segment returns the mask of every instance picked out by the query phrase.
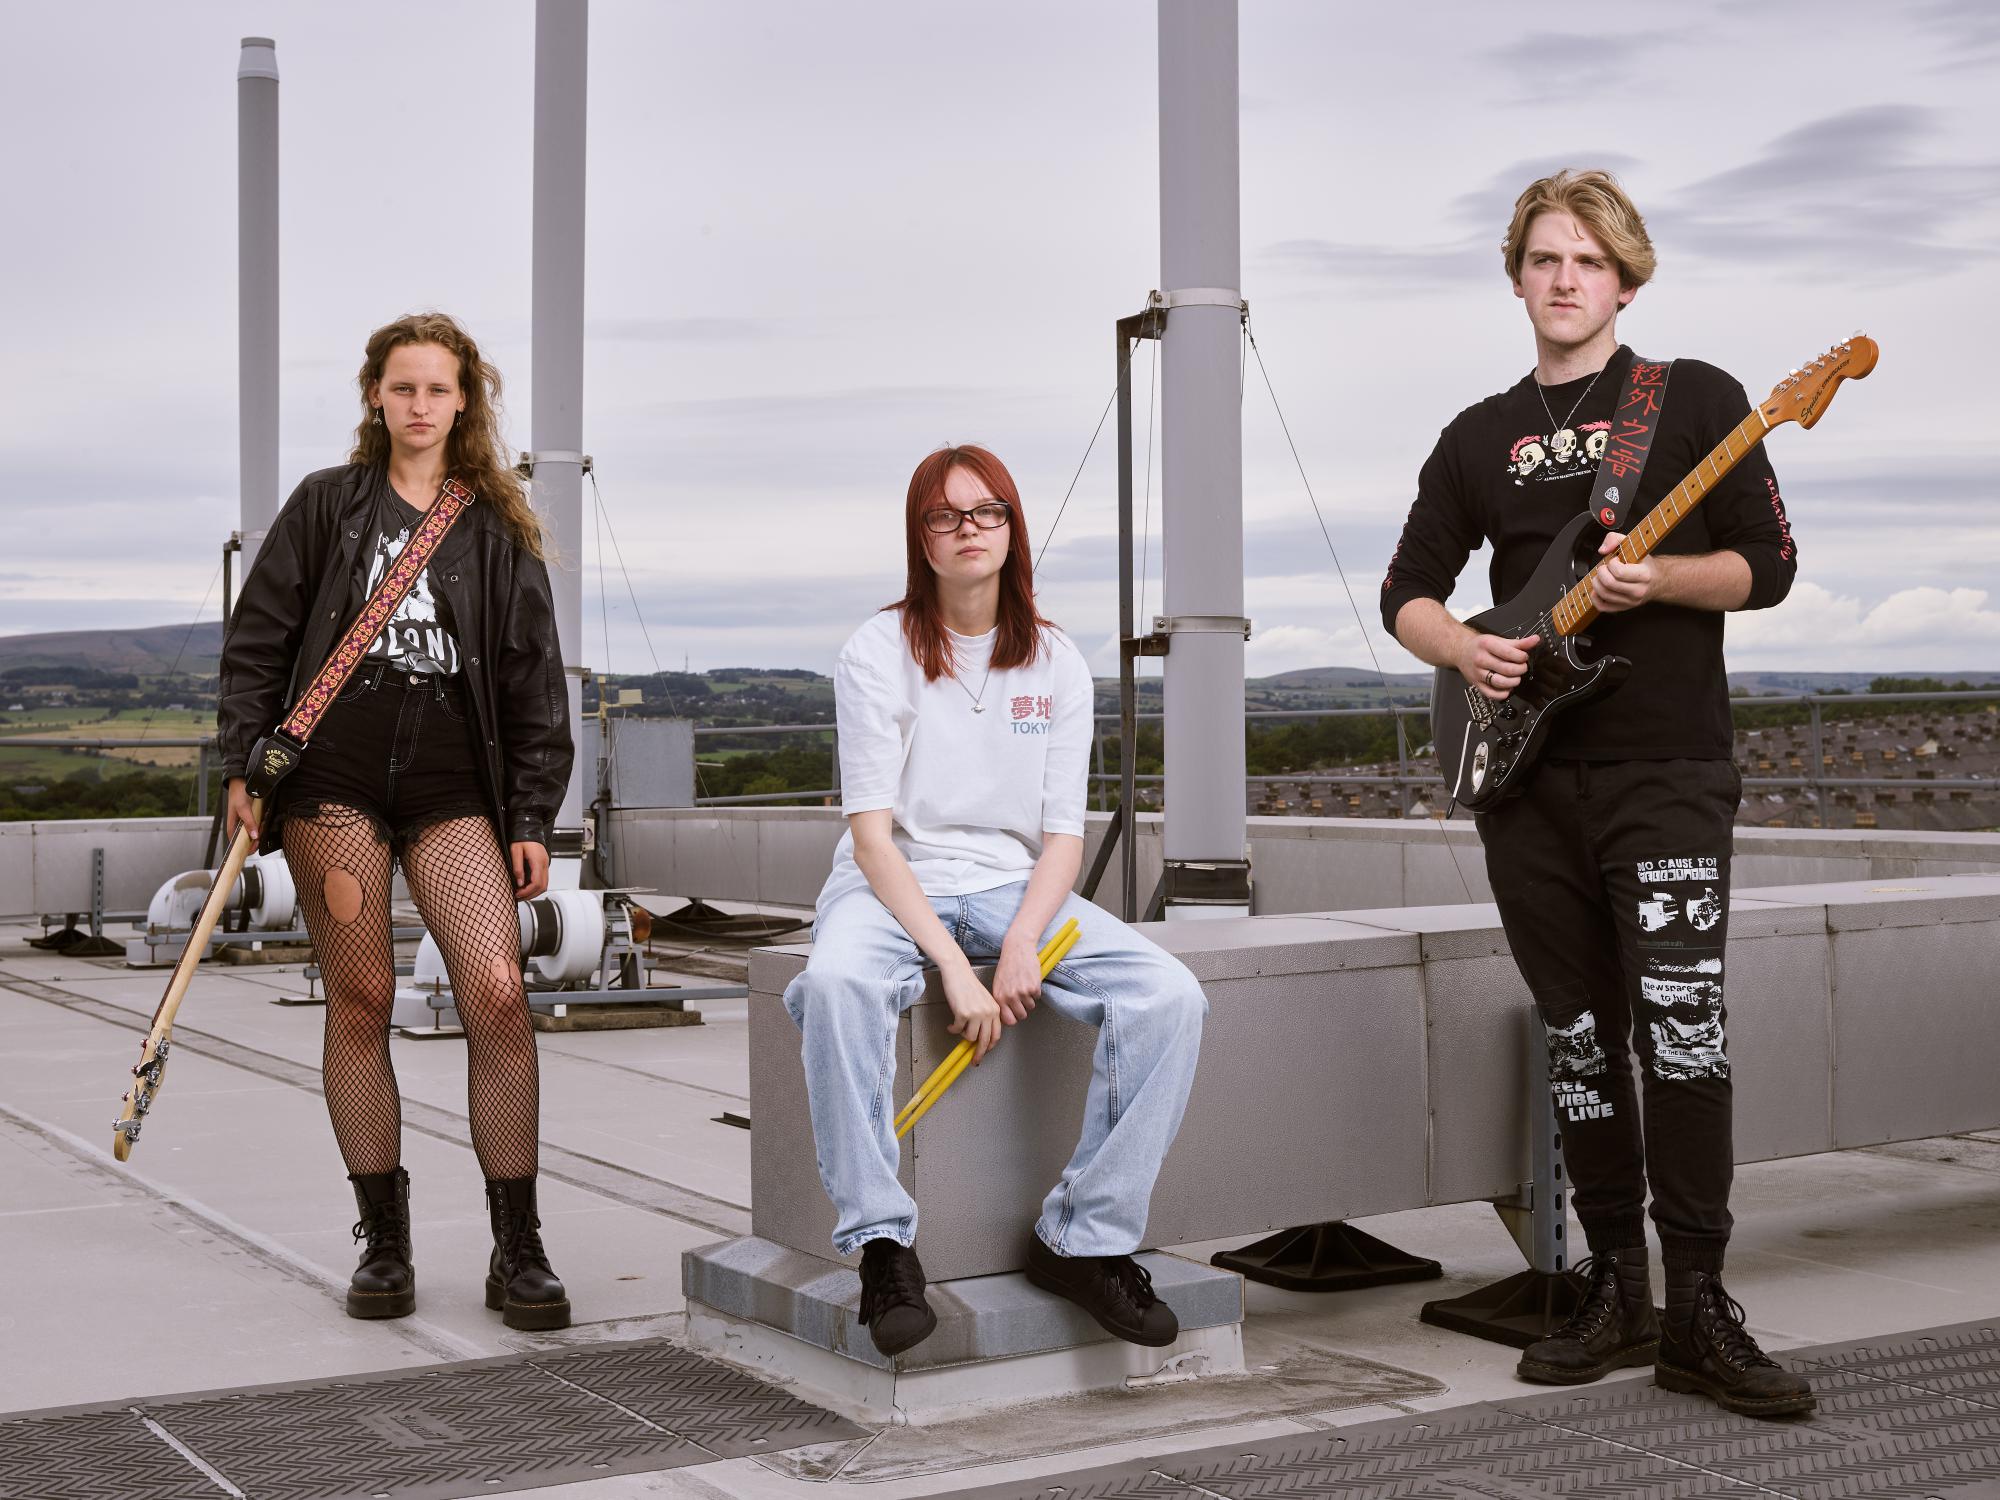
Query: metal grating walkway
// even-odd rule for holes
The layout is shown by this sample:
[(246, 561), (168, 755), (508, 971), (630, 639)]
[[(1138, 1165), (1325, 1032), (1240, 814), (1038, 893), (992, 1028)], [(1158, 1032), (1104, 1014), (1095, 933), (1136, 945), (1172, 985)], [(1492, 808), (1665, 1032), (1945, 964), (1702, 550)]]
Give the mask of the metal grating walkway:
[(664, 1341), (646, 1341), (478, 1361), (322, 1382), (219, 1392), (0, 1419), (0, 1496), (7, 1500), (346, 1500), (448, 1500), (684, 1466), (864, 1436), (864, 1430), (751, 1377)]
[(1782, 1422), (1735, 1417), (1703, 1399), (1669, 1394), (1644, 1379), (1199, 1452), (970, 1492), (987, 1500), (1258, 1500), (1275, 1497), (1537, 1500), (1667, 1500), (1671, 1497), (1781, 1497), (1785, 1500), (2000, 1500), (2000, 1319), (1870, 1340), (1783, 1352), (1782, 1361), (1810, 1376), (1820, 1407), (1810, 1420)]

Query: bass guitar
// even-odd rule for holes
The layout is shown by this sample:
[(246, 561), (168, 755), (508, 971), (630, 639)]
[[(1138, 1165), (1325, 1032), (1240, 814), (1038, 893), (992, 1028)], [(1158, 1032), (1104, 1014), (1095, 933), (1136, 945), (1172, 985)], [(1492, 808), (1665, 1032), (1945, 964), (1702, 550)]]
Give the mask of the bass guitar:
[[(1630, 661), (1616, 656), (1584, 657), (1585, 631), (1598, 615), (1593, 592), (1604, 528), (1587, 510), (1566, 525), (1549, 546), (1526, 586), (1512, 599), (1464, 622), (1477, 632), (1516, 640), (1539, 635), (1521, 683), (1503, 700), (1491, 700), (1467, 683), (1455, 668), (1438, 668), (1432, 690), (1433, 738), (1442, 775), (1456, 803), (1475, 812), (1487, 810), (1523, 786), (1557, 715), (1616, 689), (1630, 671)], [(1876, 365), (1880, 350), (1874, 340), (1857, 333), (1789, 375), (1631, 530), (1613, 554), (1629, 565), (1642, 561), (1757, 443), (1784, 421), (1814, 427), (1842, 381), (1866, 377)]]

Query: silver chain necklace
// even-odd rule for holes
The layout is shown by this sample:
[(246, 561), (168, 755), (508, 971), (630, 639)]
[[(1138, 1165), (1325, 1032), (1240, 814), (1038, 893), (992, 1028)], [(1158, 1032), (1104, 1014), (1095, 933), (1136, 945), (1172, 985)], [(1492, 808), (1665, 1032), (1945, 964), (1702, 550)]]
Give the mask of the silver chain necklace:
[(1558, 424), (1547, 401), (1546, 392), (1538, 380), (1533, 382), (1551, 424), (1550, 436), (1559, 431), (1567, 430), (1576, 413), (1594, 387), (1597, 378), (1601, 377), (1604, 368), (1600, 368), (1593, 376), (1563, 422)]
[(952, 679), (966, 695), (971, 702), (972, 712), (979, 714), (984, 713), (983, 696), (992, 674), (991, 657), (977, 696), (973, 693), (957, 675), (955, 669), (952, 675)]

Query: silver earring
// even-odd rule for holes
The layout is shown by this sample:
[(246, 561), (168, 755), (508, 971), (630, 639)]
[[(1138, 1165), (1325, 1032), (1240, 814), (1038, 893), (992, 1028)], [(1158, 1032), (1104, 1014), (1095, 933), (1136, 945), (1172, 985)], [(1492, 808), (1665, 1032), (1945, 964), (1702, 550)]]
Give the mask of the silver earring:
[(381, 407), (374, 408), (373, 425), (380, 426), (385, 425)]

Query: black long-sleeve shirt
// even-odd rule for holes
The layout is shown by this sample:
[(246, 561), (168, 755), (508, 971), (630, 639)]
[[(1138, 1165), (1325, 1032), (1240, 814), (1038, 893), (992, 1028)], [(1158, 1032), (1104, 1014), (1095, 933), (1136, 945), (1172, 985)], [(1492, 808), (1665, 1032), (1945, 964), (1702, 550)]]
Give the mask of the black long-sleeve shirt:
[[(1490, 582), (1495, 603), (1506, 603), (1524, 587), (1556, 533), (1586, 507), (1620, 382), (1586, 377), (1546, 389), (1546, 408), (1531, 372), (1516, 385), (1463, 411), (1446, 427), (1420, 473), (1418, 491), (1381, 588), (1382, 619), (1393, 635), (1398, 610), (1417, 597), (1447, 601), (1469, 556), (1484, 540), (1493, 543)], [(1556, 718), (1546, 754), (1581, 759), (1727, 759), (1733, 739), (1723, 658), (1724, 614), (1656, 602), (1598, 618), (1590, 628), (1595, 653), (1628, 657), (1634, 669), (1621, 688)], [(1766, 608), (1784, 599), (1796, 572), (1796, 550), (1772, 466), (1761, 444), (1751, 449), (1655, 550), (1663, 555), (1735, 551), (1745, 558), (1753, 580), (1744, 608)], [(1630, 520), (1635, 526), (1751, 409), (1746, 392), (1728, 373), (1697, 360), (1674, 362), (1657, 431)]]

